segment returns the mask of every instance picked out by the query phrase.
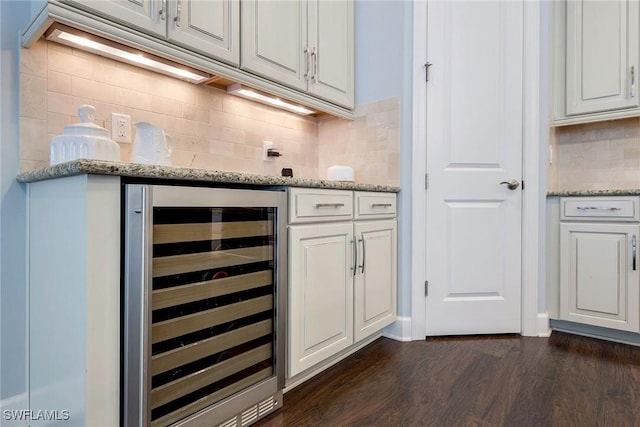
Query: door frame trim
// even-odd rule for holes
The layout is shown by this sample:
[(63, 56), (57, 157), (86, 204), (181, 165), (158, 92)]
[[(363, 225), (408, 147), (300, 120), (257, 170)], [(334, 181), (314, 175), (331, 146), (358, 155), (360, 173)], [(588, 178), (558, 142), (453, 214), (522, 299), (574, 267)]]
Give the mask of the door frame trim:
[[(546, 77), (546, 69), (548, 62), (546, 58), (546, 37), (541, 30), (542, 7), (540, 2), (524, 1), (524, 51), (523, 78), (526, 83), (523, 90), (523, 179), (526, 185), (522, 200), (522, 293), (521, 334), (525, 336), (543, 336), (548, 334), (548, 322), (541, 322), (539, 313), (540, 297), (544, 297), (544, 273), (546, 267), (544, 253), (545, 248), (546, 150), (548, 143), (548, 133), (546, 129)], [(427, 29), (425, 24), (427, 17), (427, 1), (420, 0), (413, 3), (414, 44), (413, 49), (413, 90), (412, 169), (412, 236), (424, 236), (424, 238), (412, 238), (411, 307), (412, 318), (411, 327), (412, 340), (423, 340), (426, 334), (426, 303), (424, 294), (426, 245), (426, 225), (424, 220), (427, 214), (425, 185), (426, 163), (426, 110), (428, 86), (425, 80), (425, 65), (427, 61)]]

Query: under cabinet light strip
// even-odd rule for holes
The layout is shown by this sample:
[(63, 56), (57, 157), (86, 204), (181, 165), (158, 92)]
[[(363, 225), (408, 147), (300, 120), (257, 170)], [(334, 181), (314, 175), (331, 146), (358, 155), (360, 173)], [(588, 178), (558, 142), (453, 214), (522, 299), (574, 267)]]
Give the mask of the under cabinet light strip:
[(298, 114), (305, 115), (315, 114), (316, 111), (307, 108), (296, 104), (281, 100), (281, 99), (264, 94), (244, 87), (240, 84), (232, 84), (227, 87), (227, 93), (269, 105), (290, 111)]
[(116, 46), (118, 45), (107, 42), (103, 42), (99, 39), (86, 37), (80, 33), (79, 34), (62, 28), (54, 27), (47, 35), (47, 39), (53, 41), (103, 56), (135, 65), (170, 76), (186, 80), (193, 83), (200, 83), (210, 78), (209, 74), (197, 73), (196, 71), (178, 67), (167, 62), (163, 62), (148, 55), (138, 52), (132, 52)]

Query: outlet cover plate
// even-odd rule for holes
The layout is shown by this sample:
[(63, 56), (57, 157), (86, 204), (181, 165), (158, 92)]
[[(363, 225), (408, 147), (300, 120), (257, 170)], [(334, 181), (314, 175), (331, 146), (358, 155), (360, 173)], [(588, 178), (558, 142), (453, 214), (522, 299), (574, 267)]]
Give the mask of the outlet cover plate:
[(131, 116), (123, 114), (116, 113), (112, 113), (112, 130), (111, 134), (114, 141), (122, 143), (132, 143), (131, 130)]

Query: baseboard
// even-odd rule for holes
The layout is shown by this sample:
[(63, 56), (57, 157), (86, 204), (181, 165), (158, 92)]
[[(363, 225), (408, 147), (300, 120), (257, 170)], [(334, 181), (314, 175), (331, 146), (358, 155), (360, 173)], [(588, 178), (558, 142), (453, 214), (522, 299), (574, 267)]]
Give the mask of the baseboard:
[(537, 321), (536, 325), (537, 329), (537, 337), (550, 337), (551, 331), (548, 312), (543, 313), (537, 313)]
[(572, 322), (553, 319), (551, 322), (551, 326), (554, 331), (569, 333), (607, 341), (611, 341), (634, 346), (640, 346), (640, 334), (625, 331), (621, 331), (589, 325), (580, 324)]
[(412, 341), (411, 328), (411, 317), (398, 316), (396, 322), (388, 326), (383, 329), (383, 336), (394, 340), (403, 342)]

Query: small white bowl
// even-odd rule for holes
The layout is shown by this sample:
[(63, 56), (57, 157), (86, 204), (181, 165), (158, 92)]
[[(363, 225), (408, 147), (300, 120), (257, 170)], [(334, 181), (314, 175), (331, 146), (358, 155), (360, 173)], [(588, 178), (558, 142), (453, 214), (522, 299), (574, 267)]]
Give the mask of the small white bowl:
[(327, 180), (332, 181), (347, 181), (354, 182), (354, 169), (349, 166), (333, 165), (327, 169)]

